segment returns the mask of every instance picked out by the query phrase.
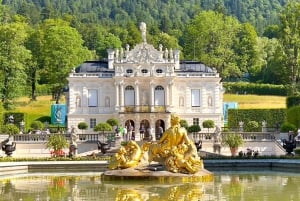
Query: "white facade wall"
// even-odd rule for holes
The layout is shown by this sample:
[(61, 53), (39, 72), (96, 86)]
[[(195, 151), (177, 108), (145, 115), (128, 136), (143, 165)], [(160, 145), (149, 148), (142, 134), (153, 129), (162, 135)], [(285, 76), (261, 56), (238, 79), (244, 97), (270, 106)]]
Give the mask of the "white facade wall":
[[(91, 123), (96, 124), (103, 122), (110, 118), (117, 118), (123, 127), (129, 119), (134, 125), (136, 133), (140, 127), (141, 123), (146, 123), (147, 127), (151, 127), (154, 133), (161, 121), (165, 130), (170, 126), (170, 117), (172, 113), (176, 113), (190, 125), (197, 119), (202, 131), (206, 131), (202, 127), (202, 122), (206, 120), (213, 120), (218, 127), (223, 127), (223, 92), (221, 80), (218, 73), (211, 70), (206, 72), (198, 71), (190, 71), (181, 69), (182, 64), (179, 64), (179, 51), (173, 51), (172, 55), (166, 55), (166, 52), (161, 49), (157, 50), (151, 45), (144, 42), (138, 45), (132, 50), (127, 49), (118, 51), (109, 50), (108, 67), (111, 71), (86, 72), (82, 71), (78, 72), (72, 72), (68, 79), (69, 83), (68, 106), (68, 127), (77, 126), (79, 122), (83, 121), (88, 123), (89, 129), (83, 132), (90, 133), (94, 133)], [(192, 100), (192, 91), (193, 89), (196, 95), (199, 91), (199, 95), (200, 107), (192, 107), (192, 101), (197, 101), (197, 98)], [(95, 105), (90, 106), (89, 101), (94, 103)], [(94, 97), (96, 92), (97, 98)], [(93, 96), (93, 100), (89, 99)], [(119, 54), (123, 51), (122, 55)]]

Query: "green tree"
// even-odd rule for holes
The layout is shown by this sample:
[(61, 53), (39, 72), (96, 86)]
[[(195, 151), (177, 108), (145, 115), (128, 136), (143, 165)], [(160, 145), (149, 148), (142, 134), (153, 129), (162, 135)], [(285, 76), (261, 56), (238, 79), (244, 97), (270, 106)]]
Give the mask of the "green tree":
[(256, 80), (260, 80), (264, 83), (275, 84), (288, 84), (289, 82), (288, 73), (286, 69), (287, 68), (282, 68), (283, 58), (283, 52), (281, 44), (280, 44), (278, 39), (274, 38), (270, 39), (265, 37), (258, 37), (257, 40), (256, 51), (258, 56), (258, 60), (257, 65), (260, 66), (260, 71), (257, 75)]
[(41, 79), (46, 79), (51, 86), (54, 100), (55, 99), (57, 104), (59, 103), (63, 90), (67, 85), (67, 78), (72, 69), (73, 68), (81, 63), (85, 60), (90, 58), (91, 54), (86, 47), (83, 46), (83, 41), (79, 33), (66, 22), (61, 20), (46, 20), (43, 25), (41, 31), (42, 36), (41, 59), (41, 63), (43, 66), (43, 78)]
[[(203, 11), (194, 18), (187, 26), (184, 37), (185, 47), (184, 48), (186, 58), (197, 60), (201, 61), (209, 66), (215, 67), (221, 74), (224, 77), (230, 77), (232, 72), (237, 76), (241, 76), (241, 72), (237, 67), (237, 63), (234, 59), (234, 51), (232, 47), (234, 42), (236, 39), (236, 35), (240, 27), (239, 22), (235, 18), (231, 17), (224, 16), (223, 14), (210, 11)], [(234, 70), (227, 69), (229, 68)]]
[(104, 123), (100, 123), (98, 124), (94, 127), (94, 131), (102, 131), (104, 134), (104, 131), (112, 131), (112, 126), (109, 124), (105, 122)]
[(77, 126), (79, 130), (80, 129), (82, 131), (87, 129), (88, 128), (88, 124), (85, 122), (80, 122), (80, 124), (79, 122)]
[(115, 118), (111, 118), (107, 120), (106, 123), (107, 123), (112, 126), (112, 127), (120, 125), (119, 124), (119, 120)]
[(25, 89), (21, 86), (25, 86), (25, 82), (26, 78), (25, 69), (27, 63), (31, 56), (30, 51), (25, 48), (24, 43), (28, 36), (27, 32), (28, 24), (21, 22), (14, 22), (12, 23), (0, 24), (0, 73), (1, 71), (0, 80), (0, 87), (1, 99), (3, 106), (7, 109), (11, 107), (13, 103), (11, 102), (20, 94), (20, 90)]
[(101, 58), (106, 58), (107, 56), (107, 49), (121, 48), (122, 43), (118, 37), (110, 33), (107, 33), (103, 35), (99, 35), (99, 38), (97, 38), (96, 45), (96, 52), (100, 59)]
[(207, 128), (208, 129), (208, 133), (209, 133), (209, 129), (212, 128), (216, 127), (215, 126), (214, 121), (212, 120), (205, 120), (205, 122), (204, 120), (202, 124), (203, 128)]
[(296, 92), (296, 84), (299, 84), (300, 76), (299, 65), (300, 67), (300, 26), (299, 22), (300, 12), (300, 3), (298, 2), (290, 1), (287, 5), (280, 18), (282, 26), (281, 27), (281, 31), (280, 40), (282, 44), (284, 53), (284, 63), (282, 64), (284, 68), (288, 69), (290, 79), (290, 83), (292, 90), (291, 95), (294, 95)]
[(166, 33), (160, 33), (160, 34), (153, 37), (153, 44), (155, 47), (159, 47), (160, 44), (164, 47), (169, 49), (169, 51), (172, 47), (173, 51), (175, 49), (183, 49), (179, 47), (178, 39)]
[(26, 71), (27, 78), (27, 82), (30, 87), (31, 91), (30, 95), (31, 99), (35, 101), (37, 96), (36, 91), (36, 87), (39, 75), (39, 72), (41, 68), (42, 70), (41, 61), (41, 38), (40, 31), (37, 27), (37, 29), (32, 28), (29, 32), (29, 37), (25, 44), (27, 48), (31, 51), (32, 55), (32, 57), (30, 61), (29, 60), (25, 73)]
[(233, 49), (235, 54), (235, 60), (240, 72), (244, 73), (248, 73), (253, 76), (260, 72), (260, 66), (257, 65), (258, 57), (256, 49), (257, 38), (257, 34), (254, 27), (248, 23), (246, 23), (241, 25), (236, 34), (235, 41), (233, 44)]
[(112, 126), (106, 122), (102, 123), (97, 124), (94, 128), (94, 131), (98, 131), (102, 132), (103, 137), (104, 139), (104, 135), (105, 131), (112, 131)]

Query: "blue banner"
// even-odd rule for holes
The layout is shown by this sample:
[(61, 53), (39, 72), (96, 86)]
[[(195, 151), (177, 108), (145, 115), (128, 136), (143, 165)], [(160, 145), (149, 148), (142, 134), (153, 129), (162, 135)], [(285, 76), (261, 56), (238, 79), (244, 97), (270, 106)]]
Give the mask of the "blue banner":
[(227, 123), (228, 121), (228, 109), (238, 109), (238, 103), (236, 102), (224, 102), (223, 105), (223, 109), (224, 123)]
[(66, 122), (66, 113), (67, 111), (66, 104), (55, 104), (51, 105), (51, 124), (56, 125), (58, 125), (65, 126)]

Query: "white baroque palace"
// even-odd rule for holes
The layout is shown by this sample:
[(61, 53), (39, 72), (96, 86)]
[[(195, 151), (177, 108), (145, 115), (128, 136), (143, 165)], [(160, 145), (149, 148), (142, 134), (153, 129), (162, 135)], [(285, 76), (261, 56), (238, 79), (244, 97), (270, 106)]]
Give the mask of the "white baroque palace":
[[(108, 49), (108, 59), (105, 61), (86, 61), (74, 70), (68, 77), (69, 85), (69, 91), (67, 101), (68, 106), (67, 123), (68, 127), (77, 126), (79, 122), (88, 122), (89, 128), (85, 133), (94, 133), (93, 129), (98, 123), (103, 122), (111, 118), (117, 118), (120, 122), (121, 126), (126, 126), (130, 131), (129, 127), (133, 128), (133, 134), (136, 137), (154, 136), (158, 134), (160, 130), (164, 130), (170, 126), (170, 120), (171, 114), (177, 114), (190, 125), (196, 124), (200, 125), (202, 131), (207, 130), (202, 128), (202, 122), (206, 120), (213, 120), (218, 127), (223, 127), (223, 91), (221, 79), (215, 69), (213, 69), (199, 62), (189, 61), (180, 61), (180, 51), (164, 48), (161, 45), (156, 49), (146, 41), (146, 24), (142, 22), (140, 27), (143, 41), (132, 49), (127, 45), (125, 49)], [(143, 136), (139, 135), (141, 127), (142, 131)]]

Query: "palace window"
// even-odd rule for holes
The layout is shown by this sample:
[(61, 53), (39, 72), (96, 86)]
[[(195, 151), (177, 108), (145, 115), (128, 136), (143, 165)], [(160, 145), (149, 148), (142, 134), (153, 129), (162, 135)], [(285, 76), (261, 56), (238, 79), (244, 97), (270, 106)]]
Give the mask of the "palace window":
[(91, 118), (90, 121), (90, 128), (94, 128), (96, 125), (96, 119), (95, 118)]
[(95, 89), (91, 89), (89, 90), (88, 91), (88, 107), (97, 107), (98, 105), (98, 91)]
[(132, 74), (133, 72), (133, 70), (131, 69), (127, 69), (126, 72), (128, 74)]
[(193, 125), (199, 125), (199, 118), (193, 118)]
[(156, 86), (155, 89), (155, 95), (154, 93), (155, 99), (155, 105), (157, 106), (161, 106), (165, 105), (165, 100), (164, 102), (165, 96), (165, 92), (163, 87), (159, 85), (160, 86)]
[(125, 97), (124, 95), (125, 101), (125, 106), (134, 106), (135, 104), (135, 92), (133, 87), (131, 86), (127, 86), (125, 89)]
[(192, 89), (191, 92), (191, 97), (192, 95), (191, 100), (191, 106), (194, 107), (200, 107), (200, 89)]

